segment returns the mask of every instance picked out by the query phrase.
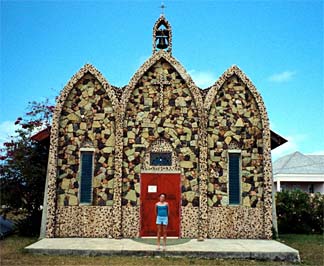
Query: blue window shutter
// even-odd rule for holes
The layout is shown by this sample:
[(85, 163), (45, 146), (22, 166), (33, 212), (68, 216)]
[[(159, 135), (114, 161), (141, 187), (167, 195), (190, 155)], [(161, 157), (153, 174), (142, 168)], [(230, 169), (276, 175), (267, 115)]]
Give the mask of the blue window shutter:
[(92, 195), (92, 185), (93, 165), (93, 152), (82, 152), (81, 155), (81, 176), (80, 199), (80, 203), (91, 203)]
[(238, 153), (229, 153), (229, 204), (240, 204), (240, 154)]

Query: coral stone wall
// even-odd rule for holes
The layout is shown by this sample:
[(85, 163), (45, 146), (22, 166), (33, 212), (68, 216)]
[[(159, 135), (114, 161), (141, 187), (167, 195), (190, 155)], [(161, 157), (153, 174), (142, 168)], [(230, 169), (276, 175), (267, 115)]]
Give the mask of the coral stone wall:
[(218, 91), (216, 96), (212, 103), (209, 113), (207, 131), (208, 137), (207, 141), (208, 149), (208, 171), (209, 175), (208, 192), (208, 206), (213, 206), (215, 207), (228, 205), (228, 150), (234, 149), (241, 150), (241, 177), (242, 205), (248, 207), (262, 207), (263, 185), (263, 138), (262, 133), (263, 127), (259, 109), (253, 96), (250, 91), (238, 76), (232, 75), (223, 85)]
[[(199, 207), (187, 206), (182, 206), (181, 209), (181, 217), (180, 215), (181, 223), (181, 228), (180, 237), (185, 238), (198, 238), (199, 236), (199, 232), (198, 228), (199, 224)], [(204, 229), (207, 231), (208, 229), (209, 228)]]
[[(249, 79), (235, 66), (226, 71), (223, 75), (207, 93), (204, 104), (200, 92), (178, 62), (168, 54), (159, 50), (142, 67), (123, 91), (119, 103), (112, 88), (98, 71), (90, 65), (86, 65), (74, 76), (61, 93), (54, 115), (52, 128), (48, 170), (47, 237), (138, 237), (140, 230), (140, 174), (142, 170), (160, 171), (160, 167), (150, 166), (149, 155), (151, 151), (165, 151), (172, 152), (172, 165), (163, 169), (181, 171), (181, 237), (240, 238), (271, 238), (271, 178), (270, 133), (267, 115), (262, 99)], [(90, 206), (79, 206), (80, 162), (80, 152), (83, 148), (92, 148), (94, 152), (93, 200)], [(228, 150), (241, 150), (241, 174), (242, 201), (239, 206), (228, 206)]]
[(61, 206), (57, 208), (56, 215), (57, 219), (55, 234), (60, 237), (97, 237), (112, 238), (112, 206)]
[(79, 188), (80, 178), (79, 174), (80, 160), (80, 149), (87, 147), (94, 147), (94, 159), (93, 198), (93, 203), (90, 205), (101, 205), (99, 206), (113, 205), (114, 165), (115, 139), (115, 118), (111, 100), (109, 98), (106, 91), (98, 81), (90, 74), (86, 74), (79, 81), (70, 92), (63, 106), (59, 122), (58, 156), (57, 165), (58, 172), (57, 193), (57, 202), (58, 206), (75, 206), (79, 204)]
[(225, 206), (223, 207), (208, 207), (208, 238), (228, 238), (235, 239), (240, 238), (257, 239), (270, 238), (265, 233), (264, 215), (263, 208), (255, 208), (239, 206)]
[[(182, 205), (199, 206), (198, 185), (198, 170), (197, 172), (199, 151), (198, 142), (198, 131), (199, 125), (198, 112), (191, 94), (185, 82), (173, 67), (162, 58), (148, 70), (137, 83), (129, 99), (127, 104), (123, 130), (124, 130), (123, 164), (122, 173), (122, 206), (135, 206), (139, 205), (139, 188), (141, 165), (145, 157), (145, 152), (149, 148), (150, 144), (159, 138), (164, 138), (170, 142), (178, 158), (180, 168), (183, 174), (182, 183)], [(161, 76), (165, 78), (164, 83), (170, 83), (163, 86), (163, 97), (160, 89), (159, 80)]]

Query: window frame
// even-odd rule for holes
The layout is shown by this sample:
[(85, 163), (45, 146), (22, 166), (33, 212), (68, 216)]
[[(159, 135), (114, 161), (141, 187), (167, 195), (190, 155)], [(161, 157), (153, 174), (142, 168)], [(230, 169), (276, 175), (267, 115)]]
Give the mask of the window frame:
[[(242, 151), (237, 149), (230, 149), (232, 150), (228, 150), (227, 156), (228, 162), (227, 160), (228, 174), (227, 172), (228, 178), (228, 205), (231, 206), (241, 206), (242, 204)], [(233, 154), (238, 154), (239, 156), (239, 162), (238, 160), (239, 168), (238, 170), (239, 174), (238, 180), (239, 190), (239, 202), (237, 203), (231, 203), (230, 200), (230, 155)]]
[[(172, 152), (166, 151), (159, 152), (151, 151), (149, 155), (150, 162), (150, 166), (157, 167), (168, 167), (172, 166)], [(171, 158), (168, 158), (170, 162), (170, 164), (153, 164), (152, 154), (164, 154), (169, 156)]]
[[(80, 148), (79, 155), (80, 160), (79, 167), (79, 188), (78, 195), (79, 205), (82, 206), (89, 206), (93, 205), (93, 186), (94, 172), (95, 164), (94, 166), (95, 158), (95, 148)], [(82, 153), (84, 153), (85, 152), (91, 152), (92, 154), (92, 169), (91, 186), (90, 191), (91, 189), (91, 197), (90, 202), (81, 202), (81, 198), (82, 174)]]

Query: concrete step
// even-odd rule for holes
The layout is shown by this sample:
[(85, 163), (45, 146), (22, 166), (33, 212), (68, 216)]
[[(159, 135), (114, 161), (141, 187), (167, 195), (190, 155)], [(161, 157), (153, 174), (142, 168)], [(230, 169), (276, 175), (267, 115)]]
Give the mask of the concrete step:
[(192, 239), (184, 243), (178, 244), (173, 243), (167, 244), (166, 251), (158, 251), (154, 245), (128, 239), (83, 238), (45, 238), (25, 248), (29, 252), (37, 254), (58, 255), (75, 255), (98, 256), (104, 255), (106, 256), (115, 255), (154, 256), (183, 256), (208, 258), (237, 259), (277, 260), (296, 262), (300, 262), (299, 252), (291, 247), (274, 240), (227, 239), (207, 239), (203, 241), (199, 241)]

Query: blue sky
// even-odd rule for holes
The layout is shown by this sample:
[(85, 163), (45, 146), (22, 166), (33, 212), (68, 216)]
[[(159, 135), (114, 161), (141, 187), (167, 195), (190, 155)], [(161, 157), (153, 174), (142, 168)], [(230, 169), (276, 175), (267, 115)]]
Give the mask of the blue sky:
[[(273, 151), (274, 159), (297, 150), (306, 153), (324, 153), (324, 131), (323, 36), (323, 1), (316, 0), (294, 1), (260, 1), (254, 0), (228, 1), (164, 1), (166, 7), (165, 14), (172, 26), (173, 34), (173, 56), (182, 63), (198, 86), (205, 87), (212, 85), (225, 70), (234, 64), (238, 65), (253, 82), (261, 94), (266, 105), (272, 129), (288, 139), (288, 143)], [(54, 99), (72, 76), (86, 63), (91, 63), (100, 71), (112, 85), (121, 86), (126, 85), (136, 71), (152, 53), (152, 28), (160, 13), (160, 1), (137, 1), (1, 1), (1, 55), (0, 142), (4, 141), (14, 130), (13, 124), (17, 117), (24, 114), (29, 101), (40, 101), (46, 98)]]

